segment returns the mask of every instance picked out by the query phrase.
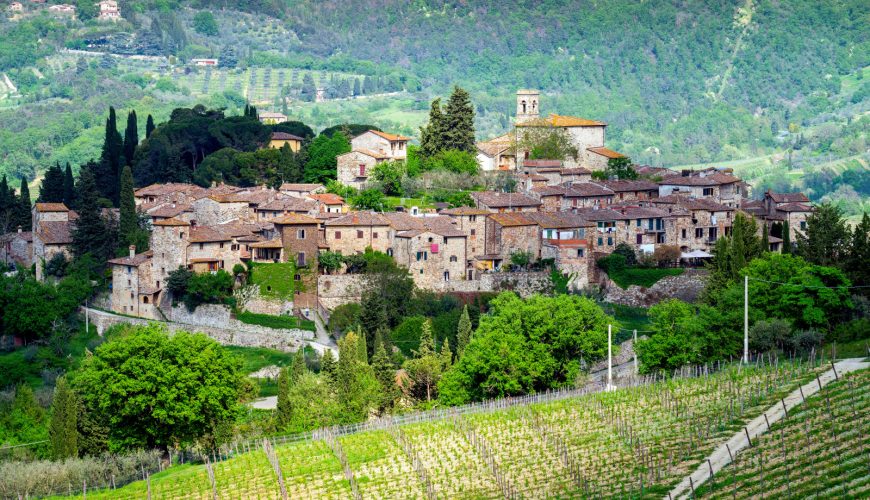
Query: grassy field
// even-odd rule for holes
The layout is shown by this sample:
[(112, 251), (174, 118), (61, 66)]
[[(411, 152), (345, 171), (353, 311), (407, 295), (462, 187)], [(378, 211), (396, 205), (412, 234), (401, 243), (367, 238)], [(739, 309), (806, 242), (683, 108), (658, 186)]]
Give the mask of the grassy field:
[[(271, 466), (268, 451), (241, 449), (234, 457), (214, 464), (214, 486), (222, 498), (281, 498), (277, 474), (279, 468), (289, 498), (351, 498), (354, 486), (362, 498), (426, 498), (425, 486), (428, 482), (438, 498), (501, 498), (507, 492), (527, 498), (559, 497), (660, 498), (712, 450), (749, 421), (814, 374), (807, 364), (797, 365), (782, 361), (772, 366), (726, 367), (720, 372), (707, 376), (674, 379), (649, 385), (433, 420), (341, 436), (331, 447), (326, 440), (308, 439), (276, 447)], [(173, 467), (150, 478), (151, 498), (211, 498), (212, 483), (204, 465)], [(88, 491), (88, 498), (145, 498), (150, 485), (142, 480), (111, 492)], [(855, 433), (842, 436), (842, 446), (863, 442)]]
[(278, 329), (299, 329), (315, 331), (315, 325), (313, 321), (299, 318), (292, 316), (278, 316), (263, 314), (252, 313), (247, 311), (236, 314), (236, 318), (244, 323), (268, 327)]

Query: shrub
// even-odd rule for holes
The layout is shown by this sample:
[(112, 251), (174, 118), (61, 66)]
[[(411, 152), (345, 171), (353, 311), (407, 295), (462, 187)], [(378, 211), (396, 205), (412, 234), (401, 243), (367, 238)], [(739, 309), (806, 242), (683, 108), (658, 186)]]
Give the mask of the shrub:
[(773, 319), (769, 320), (762, 320), (755, 323), (749, 331), (750, 346), (754, 351), (761, 352), (785, 348), (790, 342), (791, 325), (787, 321), (780, 319)]
[(610, 273), (622, 271), (626, 268), (626, 258), (624, 255), (616, 253), (611, 253), (610, 255), (600, 258), (596, 262), (599, 268), (610, 274)]
[(659, 265), (677, 262), (683, 254), (678, 246), (670, 245), (657, 245), (652, 256)]
[(329, 318), (329, 329), (334, 335), (338, 335), (347, 331), (358, 323), (361, 311), (361, 307), (359, 303), (353, 302), (336, 307), (332, 312)]
[(631, 246), (624, 242), (617, 244), (612, 254), (617, 254), (625, 256), (625, 265), (628, 267), (633, 267), (637, 264), (637, 260), (635, 250)]
[(834, 328), (830, 340), (838, 342), (849, 342), (858, 340), (862, 340), (870, 338), (870, 319), (862, 318), (838, 324)]
[(262, 326), (277, 329), (299, 329), (315, 331), (315, 325), (313, 321), (288, 315), (280, 316), (261, 314), (244, 311), (236, 315), (237, 319), (244, 323)]
[(809, 351), (813, 348), (819, 347), (824, 339), (824, 333), (815, 329), (808, 329), (795, 332), (791, 339), (792, 347), (798, 352), (804, 353)]

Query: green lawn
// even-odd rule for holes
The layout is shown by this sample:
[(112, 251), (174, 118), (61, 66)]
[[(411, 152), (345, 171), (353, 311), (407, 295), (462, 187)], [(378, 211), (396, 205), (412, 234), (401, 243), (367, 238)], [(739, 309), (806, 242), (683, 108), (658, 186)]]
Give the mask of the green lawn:
[(667, 276), (676, 276), (682, 274), (684, 270), (677, 268), (627, 268), (620, 271), (609, 272), (609, 276), (616, 284), (625, 289), (632, 285), (635, 285), (647, 288), (651, 286), (661, 279)]
[(314, 322), (310, 320), (302, 319), (292, 316), (278, 316), (253, 313), (245, 311), (237, 314), (236, 318), (244, 323), (279, 329), (293, 329), (297, 328), (312, 331), (316, 330)]
[(243, 363), (243, 371), (246, 373), (253, 373), (267, 366), (288, 366), (292, 365), (293, 353), (284, 352), (275, 349), (233, 346), (223, 346), (226, 350), (242, 359)]

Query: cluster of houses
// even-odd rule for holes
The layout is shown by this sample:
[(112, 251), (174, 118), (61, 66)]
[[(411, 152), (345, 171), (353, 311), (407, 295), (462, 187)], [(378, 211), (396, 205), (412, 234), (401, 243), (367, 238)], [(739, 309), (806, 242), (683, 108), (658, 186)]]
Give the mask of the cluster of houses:
[[(25, 2), (18, 1), (14, 1), (9, 4), (7, 8), (12, 19), (17, 19), (26, 14), (44, 10), (51, 14), (65, 17), (75, 18), (77, 11), (76, 5), (63, 3), (47, 5), (47, 0), (29, 0), (26, 3), (31, 5), (25, 6)], [(113, 21), (117, 21), (121, 19), (120, 11), (116, 0), (103, 0), (94, 3), (98, 7), (97, 20)]]
[[(498, 153), (491, 140), (478, 145), (483, 156), (495, 151), (489, 170), (503, 170), (503, 164), (518, 180), (515, 192), (472, 192), (473, 206), (422, 210), (415, 206), (388, 213), (352, 211), (343, 197), (327, 192), (321, 184), (285, 184), (276, 189), (263, 187), (245, 188), (223, 185), (206, 188), (188, 184), (155, 184), (135, 191), (136, 207), (151, 218), (150, 250), (140, 254), (131, 246), (129, 256), (109, 261), (113, 271), (112, 306), (116, 312), (158, 319), (157, 305), (167, 298), (166, 283), (169, 273), (183, 266), (197, 272), (231, 271), (237, 264), (291, 262), (300, 270), (292, 279), (307, 282), (295, 292), (294, 307), (298, 312), (318, 306), (318, 257), (321, 252), (336, 252), (346, 256), (376, 250), (391, 256), (410, 273), (419, 288), (442, 291), (461, 289), (491, 273), (506, 270), (519, 253), (532, 262), (549, 258), (561, 272), (570, 273), (572, 286), (580, 288), (603, 279), (594, 262), (624, 242), (640, 253), (651, 254), (664, 245), (679, 250), (682, 259), (707, 259), (717, 239), (729, 235), (736, 212), (743, 211), (771, 229), (770, 250), (777, 251), (782, 241), (776, 231), (788, 226), (793, 241), (813, 210), (807, 197), (800, 193), (765, 193), (762, 200), (748, 199), (748, 185), (728, 171), (713, 168), (688, 172), (637, 166), (639, 180), (594, 180), (591, 173), (605, 168), (607, 159), (622, 155), (604, 147), (604, 123), (559, 115), (539, 118), (539, 95), (531, 90), (518, 92), (518, 126), (564, 126), (583, 154), (575, 161), (527, 160), (523, 152), (508, 158), (511, 147)], [(58, 252), (69, 253), (70, 231), (77, 215), (62, 204), (36, 203), (31, 231), (6, 234), (0, 240), (0, 258), (26, 265), (35, 264), (40, 280), (46, 263)], [(405, 159), (409, 138), (372, 129), (352, 139), (352, 151), (338, 157), (338, 179), (344, 184), (362, 187), (371, 168), (380, 161)], [(288, 143), (297, 148), (301, 139), (287, 134), (273, 137), (273, 148)]]

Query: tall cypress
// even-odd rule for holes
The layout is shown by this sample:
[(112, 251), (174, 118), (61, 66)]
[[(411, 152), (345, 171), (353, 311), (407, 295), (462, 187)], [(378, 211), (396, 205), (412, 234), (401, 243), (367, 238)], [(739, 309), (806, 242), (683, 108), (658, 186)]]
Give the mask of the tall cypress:
[(67, 162), (64, 175), (64, 184), (63, 203), (69, 208), (74, 208), (76, 195), (75, 186), (75, 182), (70, 163)]
[(278, 380), (277, 405), (276, 410), (276, 417), (279, 428), (284, 428), (289, 424), (292, 418), (292, 407), (289, 400), (289, 393), (291, 384), (289, 371), (287, 367), (280, 368)]
[(468, 92), (457, 86), (453, 91), (448, 101), (444, 116), (444, 141), (443, 148), (447, 150), (457, 150), (469, 152), (476, 152), (474, 122), (474, 110)]
[(80, 173), (77, 191), (79, 197), (78, 202), (78, 213), (79, 217), (72, 231), (72, 251), (77, 258), (89, 253), (101, 262), (108, 258), (115, 248), (115, 235), (113, 229), (101, 216), (101, 208), (99, 202), (100, 195), (92, 168), (83, 167)]
[(456, 355), (457, 361), (464, 351), (471, 339), (472, 335), (472, 326), (467, 305), (465, 305), (459, 320), (457, 330), (457, 342)]
[(58, 460), (78, 456), (77, 403), (74, 392), (69, 387), (64, 376), (57, 379), (52, 405), (51, 419), (49, 429), (49, 434), (53, 458)]
[(431, 102), (428, 124), (420, 128), (421, 133), (420, 138), (420, 148), (419, 153), (424, 158), (429, 158), (433, 156), (443, 149), (443, 126), (444, 118), (441, 107), (440, 99), (437, 98)]
[(792, 252), (791, 243), (791, 239), (789, 222), (787, 220), (783, 222), (782, 237), (782, 254), (789, 254)]
[(46, 203), (58, 203), (63, 202), (64, 194), (64, 173), (59, 164), (52, 166), (47, 169), (39, 187), (39, 192), (38, 201)]
[(762, 237), (761, 244), (761, 253), (767, 252), (770, 250), (769, 237), (769, 232), (767, 224), (763, 223)]
[(139, 229), (133, 189), (133, 178), (131, 169), (129, 165), (123, 168), (121, 177), (120, 190), (120, 208), (119, 231), (119, 238), (120, 242), (126, 245), (136, 244), (137, 234)]
[(29, 230), (32, 225), (32, 206), (28, 183), (24, 177), (21, 177), (21, 186), (18, 201), (18, 211), (16, 219), (16, 225), (22, 227), (23, 230)]
[(119, 185), (121, 162), (123, 150), (123, 141), (117, 129), (116, 113), (114, 108), (110, 107), (109, 112), (109, 116), (106, 121), (105, 129), (104, 142), (101, 154), (99, 171), (96, 177), (97, 186), (101, 196), (110, 200), (116, 207), (118, 203)]
[(150, 113), (147, 117), (146, 124), (146, 133), (145, 137), (147, 138), (151, 136), (156, 127), (155, 126), (153, 118), (151, 114)]
[(123, 145), (123, 154), (127, 165), (132, 165), (132, 162), (136, 147), (138, 144), (138, 131), (137, 116), (135, 110), (131, 110), (128, 114)]
[(0, 233), (5, 233), (10, 230), (14, 229), (16, 211), (17, 205), (14, 192), (9, 187), (6, 175), (3, 175), (0, 181)]

